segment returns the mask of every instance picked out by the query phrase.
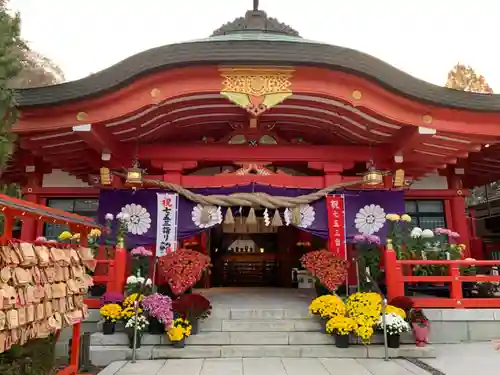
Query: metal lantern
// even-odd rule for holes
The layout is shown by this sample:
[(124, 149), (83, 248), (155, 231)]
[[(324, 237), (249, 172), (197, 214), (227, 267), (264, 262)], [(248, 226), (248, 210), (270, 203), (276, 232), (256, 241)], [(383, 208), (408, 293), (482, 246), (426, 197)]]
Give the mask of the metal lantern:
[(363, 176), (363, 180), (364, 184), (371, 185), (377, 185), (382, 183), (383, 181), (383, 175), (381, 171), (373, 169), (371, 169), (366, 172)]
[(141, 184), (142, 182), (142, 176), (143, 170), (137, 167), (138, 166), (134, 166), (131, 168), (127, 169), (127, 174), (126, 183), (134, 185), (135, 184)]

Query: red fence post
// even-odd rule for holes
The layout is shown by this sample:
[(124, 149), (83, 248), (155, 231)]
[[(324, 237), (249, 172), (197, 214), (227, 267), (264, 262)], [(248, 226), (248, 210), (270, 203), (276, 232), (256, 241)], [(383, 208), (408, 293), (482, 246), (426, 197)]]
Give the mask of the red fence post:
[(450, 298), (454, 300), (456, 308), (463, 308), (462, 303), (463, 296), (462, 289), (462, 283), (460, 279), (460, 269), (459, 265), (451, 264), (449, 269), (450, 275), (452, 279), (450, 287)]
[(70, 361), (70, 366), (75, 369), (74, 370), (74, 374), (77, 374), (79, 369), (79, 357), (81, 328), (81, 323), (79, 322), (75, 324), (74, 324), (72, 328), (71, 356)]
[(110, 271), (110, 276), (112, 277), (112, 281), (108, 285), (107, 290), (113, 292), (123, 293), (124, 288), (126, 280), (127, 254), (127, 250), (123, 248), (119, 248), (115, 248), (115, 253), (114, 264), (109, 268), (115, 272), (111, 273)]
[(384, 256), (385, 264), (386, 285), (387, 289), (387, 298), (389, 301), (393, 298), (399, 296), (404, 296), (404, 285), (401, 265), (398, 263), (397, 256), (392, 246), (392, 241), (388, 239)]

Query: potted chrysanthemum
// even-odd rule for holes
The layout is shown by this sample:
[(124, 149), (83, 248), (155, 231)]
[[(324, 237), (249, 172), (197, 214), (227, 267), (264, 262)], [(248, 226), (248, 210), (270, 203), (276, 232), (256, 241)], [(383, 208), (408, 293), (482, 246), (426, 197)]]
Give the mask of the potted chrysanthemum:
[(327, 322), (326, 327), (326, 331), (334, 336), (335, 342), (336, 347), (341, 348), (348, 348), (349, 344), (349, 334), (355, 330), (356, 326), (355, 321), (351, 318), (342, 315), (338, 315)]
[(172, 301), (170, 297), (155, 292), (154, 294), (144, 297), (141, 304), (150, 319), (149, 329), (149, 333), (154, 334), (164, 334), (166, 330), (171, 326), (173, 320)]
[(109, 303), (101, 307), (99, 311), (104, 320), (102, 327), (102, 333), (106, 335), (115, 333), (116, 322), (122, 318), (122, 308), (119, 304), (113, 303)]
[[(134, 344), (134, 336), (136, 339), (136, 348), (141, 348), (141, 341), (143, 333), (147, 330), (149, 323), (148, 319), (144, 315), (140, 314), (141, 315), (134, 315), (128, 319), (125, 325), (125, 329), (128, 336), (129, 342), (129, 348), (133, 348)], [(136, 334), (134, 334), (134, 330), (138, 330)]]
[[(410, 327), (408, 323), (404, 318), (399, 315), (395, 313), (386, 313), (385, 316), (385, 323), (387, 335), (387, 343), (389, 348), (399, 348), (400, 344), (400, 336), (402, 333), (410, 331)], [(382, 330), (384, 329), (384, 317), (382, 314), (377, 322), (377, 329)]]
[(174, 348), (184, 348), (185, 344), (185, 338), (190, 336), (192, 327), (187, 319), (178, 318), (174, 320), (171, 328), (168, 329), (168, 336)]

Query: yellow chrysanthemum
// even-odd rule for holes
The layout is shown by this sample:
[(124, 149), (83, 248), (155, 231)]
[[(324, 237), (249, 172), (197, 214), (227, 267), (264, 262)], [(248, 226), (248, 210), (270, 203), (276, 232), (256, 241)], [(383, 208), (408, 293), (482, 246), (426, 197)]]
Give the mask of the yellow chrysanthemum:
[(344, 302), (336, 295), (326, 295), (315, 298), (311, 303), (309, 307), (309, 312), (314, 315), (318, 315), (325, 319), (330, 319), (336, 316), (341, 315), (345, 315), (346, 310)]
[(380, 317), (382, 305), (382, 298), (378, 293), (355, 293), (349, 297), (346, 303), (346, 309), (348, 316), (352, 318), (357, 325), (356, 329), (354, 331), (357, 335), (363, 339), (363, 342), (368, 342), (373, 333), (373, 328)]
[(404, 319), (406, 319), (406, 314), (404, 310), (400, 308), (391, 305), (387, 305), (386, 308), (386, 314), (389, 314), (394, 313)]
[(357, 326), (356, 322), (351, 318), (343, 316), (336, 316), (328, 321), (326, 325), (326, 331), (329, 333), (335, 333), (339, 335), (347, 335), (355, 330)]
[(413, 220), (411, 218), (408, 214), (404, 214), (401, 216), (401, 220), (406, 222), (409, 223)]
[(73, 237), (72, 233), (68, 231), (63, 231), (63, 232), (59, 234), (58, 239), (62, 241), (70, 239)]
[(89, 237), (95, 238), (100, 237), (102, 233), (101, 232), (99, 229), (95, 228), (91, 230), (88, 236)]
[(116, 304), (107, 304), (102, 307), (101, 307), (99, 311), (101, 316), (105, 319), (109, 321), (115, 322), (121, 319), (122, 317), (122, 309), (120, 305)]
[(137, 298), (140, 303), (144, 297), (144, 295), (140, 295), (138, 298), (138, 293), (133, 293), (126, 297), (123, 303), (123, 306), (126, 307), (132, 307)]
[(79, 240), (81, 236), (81, 235), (80, 233), (76, 233), (70, 238), (74, 240)]
[(399, 215), (395, 214), (387, 214), (386, 216), (386, 220), (391, 221), (397, 221), (401, 220), (401, 217)]

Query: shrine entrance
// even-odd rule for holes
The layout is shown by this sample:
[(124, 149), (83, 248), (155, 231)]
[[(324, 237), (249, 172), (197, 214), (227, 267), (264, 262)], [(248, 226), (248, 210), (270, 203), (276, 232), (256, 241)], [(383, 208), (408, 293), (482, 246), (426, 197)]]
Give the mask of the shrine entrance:
[(211, 258), (213, 266), (210, 281), (210, 287), (273, 287), (290, 288), (298, 286), (297, 271), (301, 268), (300, 257), (306, 252), (312, 250), (313, 242), (317, 249), (326, 247), (325, 241), (308, 234), (293, 226), (284, 225), (280, 226), (266, 225), (264, 210), (255, 210), (255, 222), (248, 223), (247, 218), (249, 209), (247, 208), (234, 218), (234, 224), (222, 224), (210, 229), (208, 236), (208, 253)]

